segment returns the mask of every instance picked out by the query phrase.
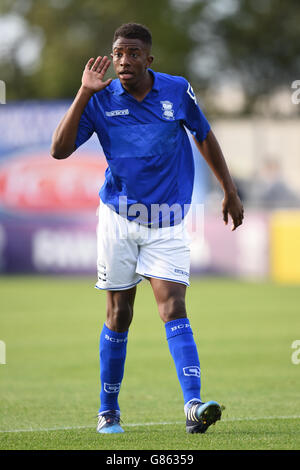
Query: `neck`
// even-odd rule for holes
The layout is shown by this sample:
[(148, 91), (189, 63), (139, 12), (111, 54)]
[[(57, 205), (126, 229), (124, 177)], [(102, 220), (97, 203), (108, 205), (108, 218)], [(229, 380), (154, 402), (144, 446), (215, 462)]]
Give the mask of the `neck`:
[(125, 90), (136, 98), (136, 99), (141, 100), (148, 94), (151, 89), (153, 85), (153, 81), (154, 81), (152, 74), (147, 70), (146, 69), (144, 76), (138, 83), (125, 86), (124, 84), (123, 86)]

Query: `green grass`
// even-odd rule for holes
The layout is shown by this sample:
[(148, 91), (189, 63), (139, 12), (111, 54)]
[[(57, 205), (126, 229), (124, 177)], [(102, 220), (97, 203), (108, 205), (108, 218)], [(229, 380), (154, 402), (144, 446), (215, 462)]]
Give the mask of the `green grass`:
[(291, 364), (292, 342), (300, 337), (300, 289), (296, 286), (283, 286), (270, 283), (251, 283), (220, 279), (193, 280), (187, 292), (187, 306), (199, 353), (202, 372), (202, 400), (215, 399), (226, 406), (222, 420), (202, 435), (186, 435), (182, 396), (166, 340), (164, 327), (159, 317), (150, 286), (146, 281), (138, 287), (134, 319), (130, 329), (126, 367), (120, 397), (120, 403), (125, 433), (121, 435), (99, 435), (95, 432), (96, 416), (99, 403), (98, 339), (105, 317), (105, 293), (93, 289), (93, 279), (71, 279), (44, 277), (1, 277), (0, 282), (0, 339), (6, 342), (7, 365), (0, 365), (0, 449), (90, 449), (123, 450), (270, 449), (300, 449), (300, 365)]

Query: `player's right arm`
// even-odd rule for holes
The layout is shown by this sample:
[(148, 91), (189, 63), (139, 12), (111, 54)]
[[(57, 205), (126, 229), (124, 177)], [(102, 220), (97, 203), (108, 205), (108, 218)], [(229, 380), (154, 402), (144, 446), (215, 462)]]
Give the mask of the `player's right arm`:
[(96, 60), (92, 57), (86, 64), (82, 77), (82, 84), (71, 106), (58, 125), (53, 134), (51, 149), (51, 155), (57, 159), (64, 159), (70, 156), (76, 149), (75, 144), (80, 120), (83, 112), (88, 102), (93, 94), (104, 89), (111, 83), (112, 79), (102, 81), (111, 61), (104, 55), (103, 59), (100, 55)]

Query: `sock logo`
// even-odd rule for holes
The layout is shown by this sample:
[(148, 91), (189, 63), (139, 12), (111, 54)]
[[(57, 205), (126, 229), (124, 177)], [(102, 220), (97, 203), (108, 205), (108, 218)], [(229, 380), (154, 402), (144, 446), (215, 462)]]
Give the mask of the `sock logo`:
[(186, 323), (184, 323), (173, 327), (171, 327), (171, 331), (174, 331), (185, 328), (189, 328), (191, 327), (190, 324)]
[(105, 339), (111, 342), (116, 343), (123, 343), (127, 342), (127, 338), (120, 338), (122, 339), (118, 338), (114, 338), (109, 336), (110, 335), (105, 334)]
[(120, 389), (121, 383), (112, 384), (106, 383), (104, 383), (104, 391), (107, 393), (119, 393)]
[(194, 376), (200, 378), (200, 368), (197, 366), (190, 366), (183, 368), (183, 372), (185, 376)]

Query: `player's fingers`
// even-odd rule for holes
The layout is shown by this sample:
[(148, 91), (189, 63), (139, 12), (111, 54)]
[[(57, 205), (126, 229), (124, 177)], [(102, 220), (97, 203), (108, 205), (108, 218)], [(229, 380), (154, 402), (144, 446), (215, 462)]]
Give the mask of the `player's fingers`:
[(105, 55), (102, 60), (97, 69), (97, 72), (103, 77), (105, 74), (111, 62)]
[(95, 65), (94, 72), (95, 70), (98, 74), (100, 72), (103, 66), (103, 62), (104, 64), (105, 59), (100, 56), (99, 56), (97, 60), (97, 64), (95, 61)]
[(234, 231), (238, 226), (242, 225), (243, 221), (243, 216), (242, 214), (237, 217), (233, 219), (232, 231)]
[(223, 210), (223, 220), (227, 226), (228, 223), (228, 211), (225, 207)]
[(105, 56), (102, 58), (100, 55), (99, 57), (100, 60), (99, 60), (96, 65), (95, 70), (97, 73), (101, 73), (104, 66), (107, 60), (107, 57)]
[(99, 65), (102, 59), (102, 57), (100, 56), (98, 56), (93, 65), (91, 69), (93, 71), (97, 71)]
[(111, 78), (109, 79), (104, 82), (103, 83), (103, 84), (105, 87), (109, 85), (111, 83), (113, 79)]
[(104, 76), (109, 67), (111, 63), (111, 62), (107, 57), (105, 61), (106, 62), (101, 61), (103, 62), (101, 71), (99, 72)]
[(90, 70), (94, 61), (94, 58), (90, 58), (88, 62), (86, 64), (85, 68), (89, 70)]

